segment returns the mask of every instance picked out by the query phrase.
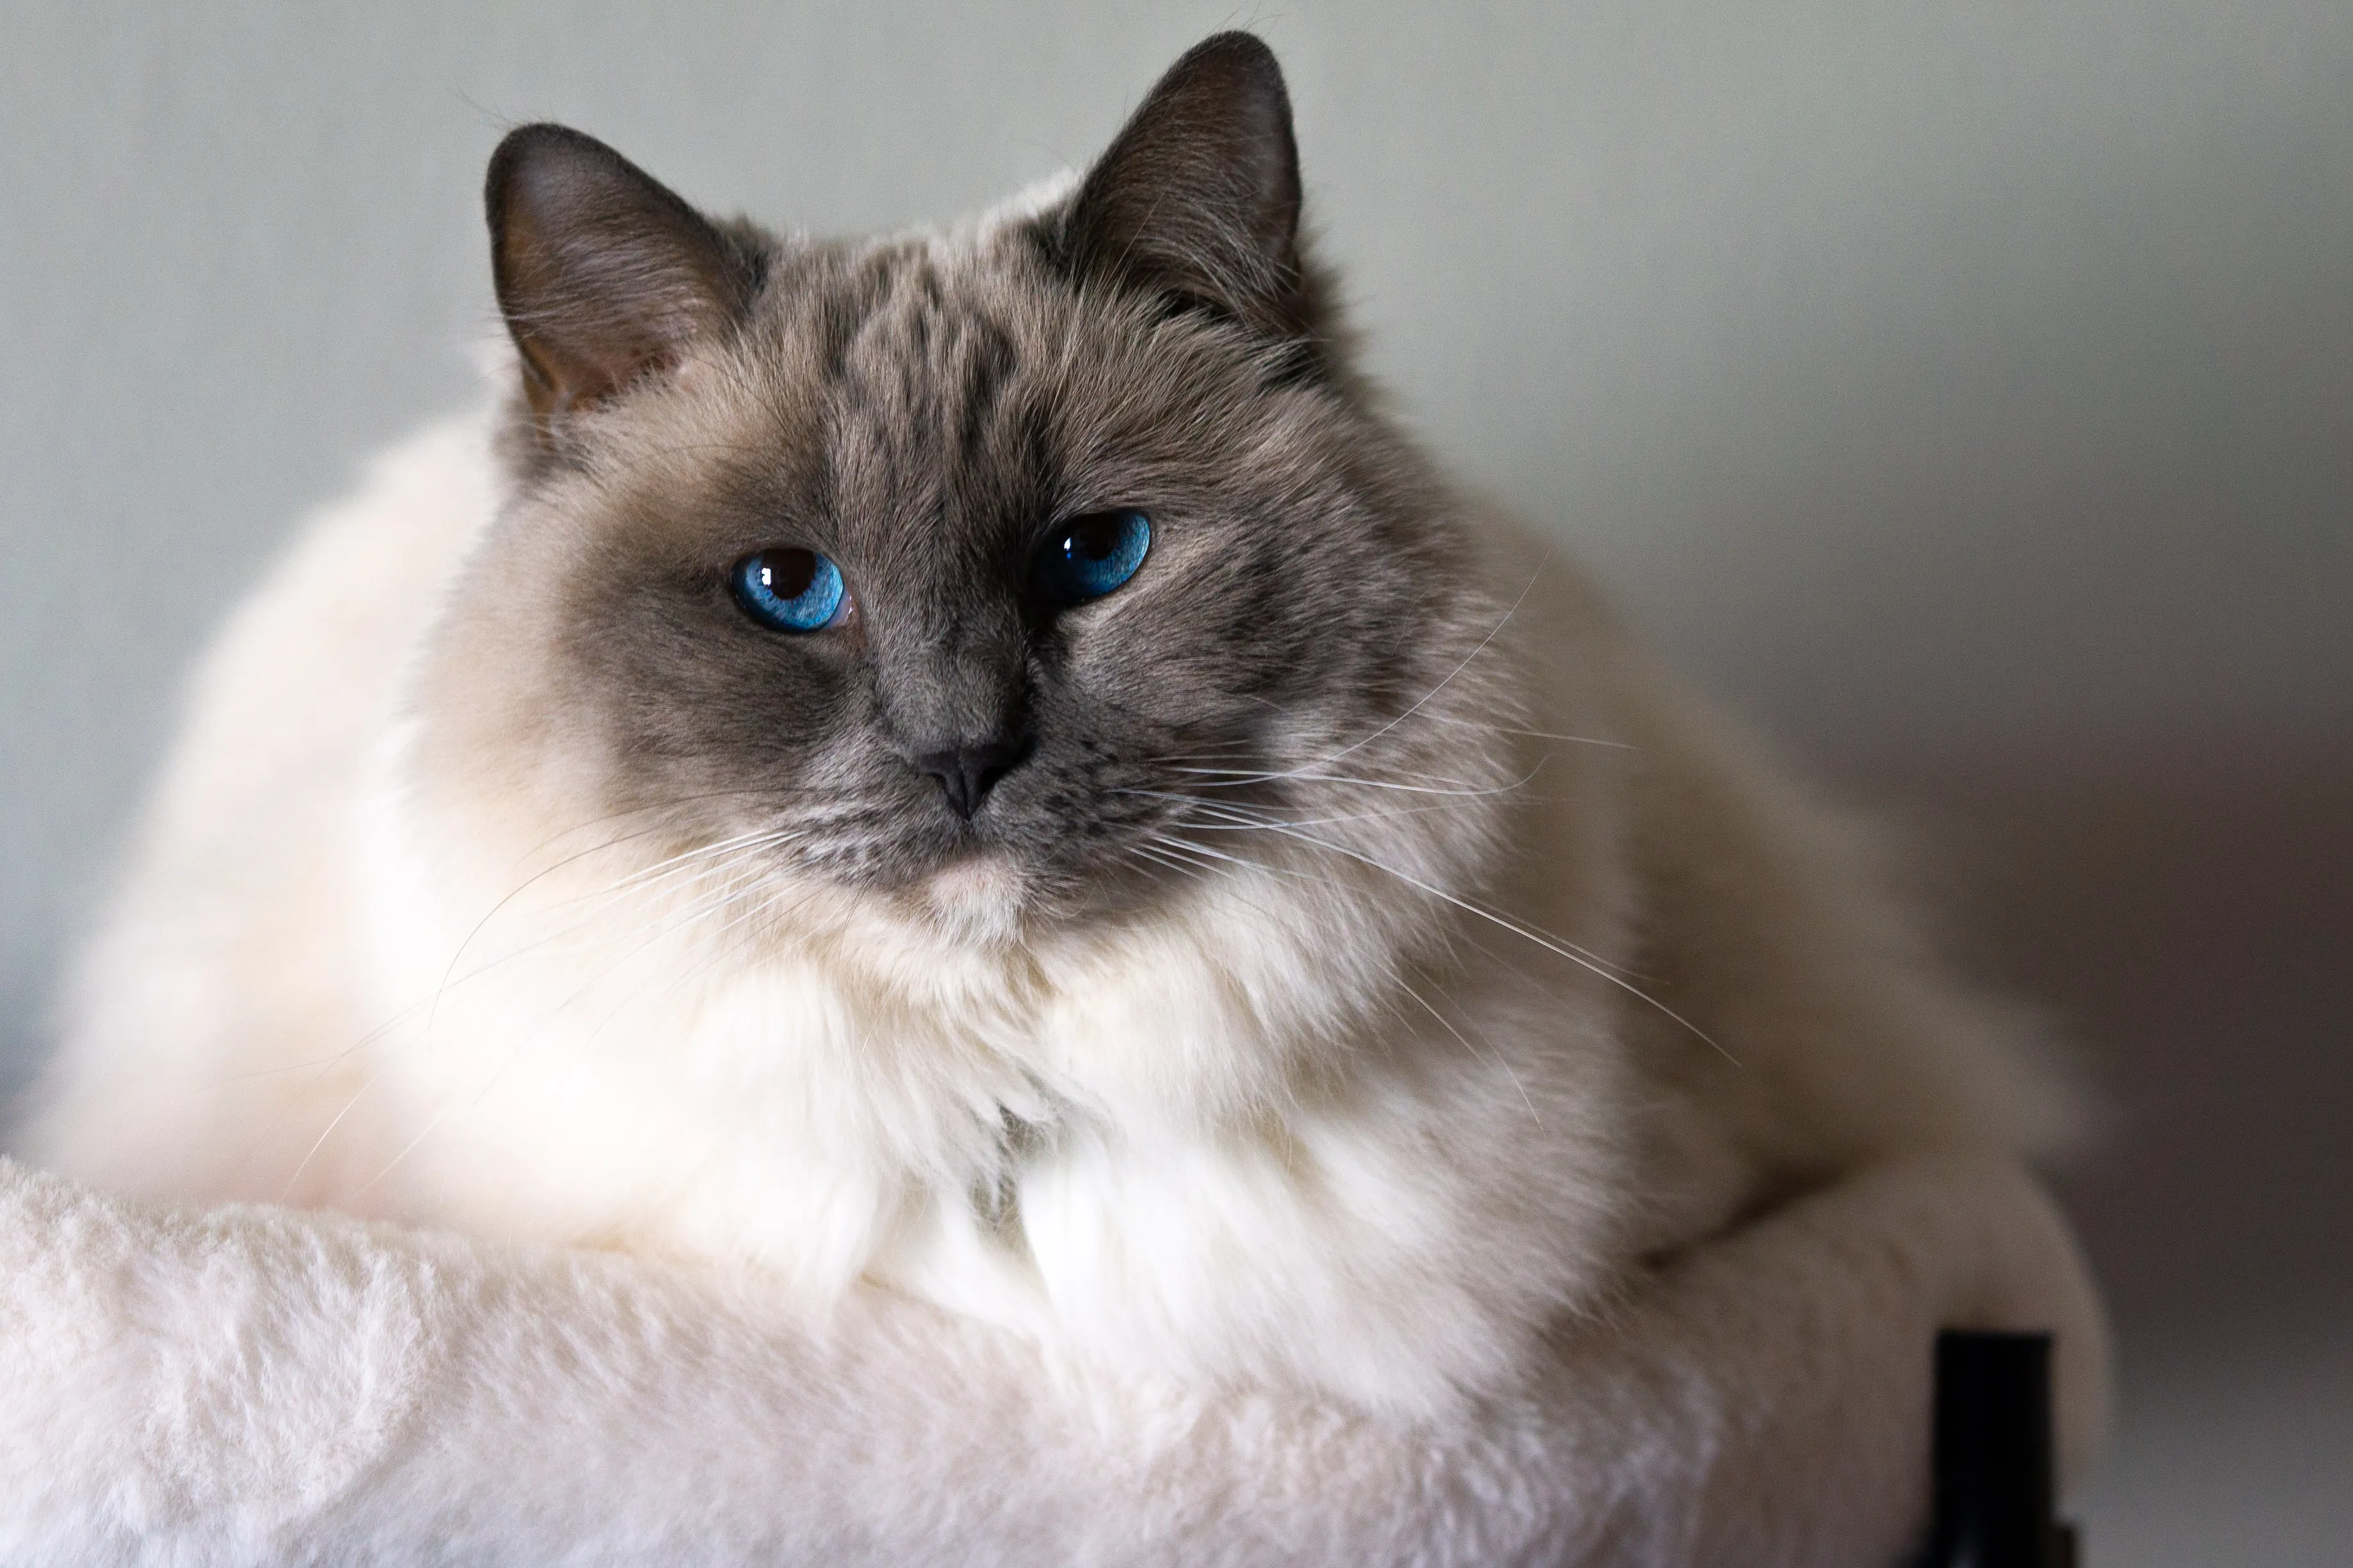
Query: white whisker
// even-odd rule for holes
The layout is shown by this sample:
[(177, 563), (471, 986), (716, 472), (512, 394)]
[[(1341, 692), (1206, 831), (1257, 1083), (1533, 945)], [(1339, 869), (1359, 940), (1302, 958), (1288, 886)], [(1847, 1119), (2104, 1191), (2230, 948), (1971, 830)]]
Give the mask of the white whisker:
[(1535, 776), (1534, 771), (1515, 784), (1483, 787), (1440, 787), (1412, 784), (1399, 782), (1296, 772), (1271, 774), (1266, 773), (1240, 774), (1240, 770), (1229, 770), (1179, 767), (1169, 770), (1174, 773), (1204, 775), (1235, 774), (1240, 775), (1200, 786), (1207, 788), (1238, 787), (1285, 779), (1419, 794), (1467, 797), (1481, 797), (1513, 793)]
[(1352, 849), (1279, 826), (1276, 831), (1343, 855), (1384, 872), (1424, 892), (1498, 926), (1579, 965), (1640, 1000), (1690, 1032), (1736, 1066), (1740, 1063), (1720, 1043), (1686, 1017), (1614, 972), (1614, 966), (1572, 944), (1454, 895)]
[(1505, 1075), (1520, 1096), (1532, 1119), (1539, 1128), (1543, 1127), (1542, 1120), (1518, 1075), (1502, 1053), (1493, 1049), (1491, 1041), (1489, 1051), (1482, 1053), (1448, 1019), (1412, 985), (1400, 977), (1398, 984), (1405, 994), (1418, 1003), (1472, 1056), (1493, 1061)]
[(1434, 713), (1431, 718), (1435, 721), (1492, 733), (1512, 735), (1562, 742), (1630, 751), (1640, 749), (1631, 742), (1606, 738), (1560, 733), (1492, 723), (1487, 721)]

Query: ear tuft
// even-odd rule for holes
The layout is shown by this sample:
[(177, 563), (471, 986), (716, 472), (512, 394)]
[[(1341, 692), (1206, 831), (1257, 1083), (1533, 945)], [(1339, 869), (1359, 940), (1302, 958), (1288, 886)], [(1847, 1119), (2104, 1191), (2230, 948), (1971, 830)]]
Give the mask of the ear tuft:
[(671, 192), (597, 140), (560, 125), (524, 125), (504, 138), (490, 161), (485, 194), (497, 298), (523, 361), (526, 394), (543, 430), (565, 415), (617, 394), (639, 377), (670, 368), (689, 342), (723, 331), (745, 312), (760, 279), (758, 258)]
[(1301, 338), (1312, 331), (1298, 237), (1301, 189), (1288, 95), (1275, 57), (1263, 42), (1248, 33), (1228, 31), (1195, 46), (1165, 74), (1086, 177), (1066, 214), (1062, 247), (1065, 264), (1079, 277), (1150, 291), (1208, 308), (1269, 337)]

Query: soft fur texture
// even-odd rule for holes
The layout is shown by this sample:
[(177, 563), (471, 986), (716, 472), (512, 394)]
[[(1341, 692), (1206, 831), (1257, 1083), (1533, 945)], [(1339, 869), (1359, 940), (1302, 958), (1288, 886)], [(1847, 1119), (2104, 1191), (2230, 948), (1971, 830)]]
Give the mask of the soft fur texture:
[(816, 1341), (744, 1279), (267, 1209), (129, 1205), (0, 1161), (0, 1563), (64, 1568), (133, 1565), (824, 1563), (1543, 1564), (1550, 1568), (1893, 1568), (1926, 1518), (1930, 1338), (1939, 1325), (2057, 1328), (2063, 1458), (2077, 1469), (2104, 1419), (2098, 1311), (2062, 1224), (2031, 1183), (1999, 1161), (1886, 1165), (1810, 1196), (1641, 1277), (1608, 1317), (1555, 1335), (1525, 1388), (1468, 1424), (1415, 1428), (1274, 1395), (1208, 1398), (1054, 1363), (1024, 1341), (881, 1292), (855, 1290), (828, 1337)]
[[(1229, 34), (1179, 61), (1093, 170), (955, 231), (846, 245), (710, 222), (599, 143), (554, 126), (515, 132), (490, 173), (494, 270), (516, 350), (501, 413), (434, 431), (388, 457), (248, 604), (208, 665), (127, 893), (77, 981), (70, 1035), (28, 1147), (42, 1161), (123, 1194), (294, 1202), (526, 1238), (733, 1265), (814, 1332), (869, 1288), (890, 1287), (1120, 1375), (1447, 1423), (1523, 1388), (1562, 1325), (1604, 1314), (1646, 1263), (1881, 1161), (2031, 1148), (2064, 1121), (2001, 1013), (1952, 983), (1917, 949), (1851, 837), (1702, 707), (1632, 654), (1566, 564), (1443, 483), (1352, 371), (1327, 282), (1302, 251), (1288, 103), (1264, 47)], [(825, 629), (792, 637), (755, 624), (729, 596), (733, 563), (786, 549), (838, 561), (851, 596)], [(1045, 595), (1031, 563), (1071, 529), (1120, 508), (1150, 514), (1152, 551), (1125, 587), (1084, 604)]]

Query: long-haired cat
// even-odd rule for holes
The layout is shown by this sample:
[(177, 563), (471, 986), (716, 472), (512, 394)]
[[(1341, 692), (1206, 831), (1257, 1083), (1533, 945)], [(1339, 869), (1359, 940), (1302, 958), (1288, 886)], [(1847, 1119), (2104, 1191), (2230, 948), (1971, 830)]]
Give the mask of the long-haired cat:
[(396, 449), (285, 561), (213, 652), (121, 902), (70, 991), (69, 1037), (30, 1137), (37, 1156), (118, 1191), (297, 1203), (744, 1266), (819, 1316), (860, 1282), (904, 1290), (1118, 1366), (1214, 1384), (1291, 1385), (1403, 1415), (1435, 1413), (1512, 1379), (1548, 1320), (1596, 1307), (1634, 1266), (1802, 1187), (1905, 1149), (2026, 1145), (2052, 1129), (2056, 1101), (1989, 1008), (1924, 957), (1844, 832), (1623, 642), (1567, 565), (1451, 490), (1353, 368), (1331, 281), (1304, 251), (1288, 100), (1268, 49), (1229, 33), (1182, 58), (1090, 171), (951, 231), (825, 243), (708, 219), (595, 140), (552, 125), (514, 131), (490, 165), (494, 279), (514, 347), (501, 406)]

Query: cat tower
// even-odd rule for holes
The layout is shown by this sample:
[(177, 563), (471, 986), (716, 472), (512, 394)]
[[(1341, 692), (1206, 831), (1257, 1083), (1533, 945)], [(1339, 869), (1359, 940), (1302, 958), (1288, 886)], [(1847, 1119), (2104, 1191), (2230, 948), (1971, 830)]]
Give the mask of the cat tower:
[(952, 1367), (911, 1352), (925, 1306), (871, 1292), (818, 1338), (785, 1321), (747, 1279), (667, 1269), (619, 1256), (508, 1246), (281, 1209), (134, 1206), (0, 1160), (0, 1563), (33, 1564), (560, 1563), (1598, 1563), (1889, 1568), (1920, 1549), (1930, 1513), (1932, 1350), (1939, 1329), (2053, 1330), (2060, 1469), (2079, 1471), (2105, 1421), (2105, 1347), (2094, 1297), (2062, 1221), (2031, 1179), (2000, 1162), (1948, 1160), (1886, 1165), (1797, 1199), (1655, 1268), (1603, 1312), (1560, 1328), (1544, 1373), (1462, 1428), (1400, 1428), (1327, 1408), (1107, 1383), (976, 1324)]

